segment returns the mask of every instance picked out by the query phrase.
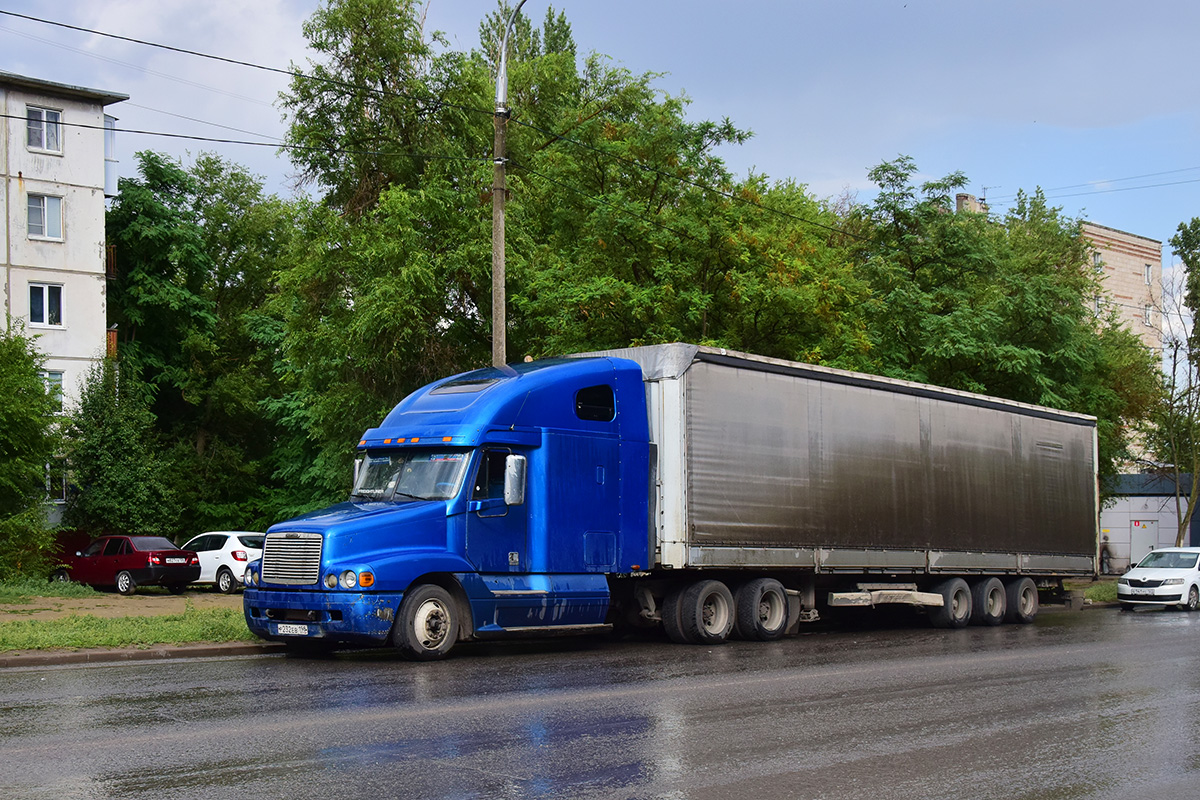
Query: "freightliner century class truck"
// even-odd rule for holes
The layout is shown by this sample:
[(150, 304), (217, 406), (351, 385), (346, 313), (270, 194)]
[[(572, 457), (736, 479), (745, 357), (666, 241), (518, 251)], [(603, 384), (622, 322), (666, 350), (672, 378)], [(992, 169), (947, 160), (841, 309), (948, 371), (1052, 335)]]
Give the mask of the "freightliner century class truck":
[(440, 380), (410, 395), (359, 442), (360, 463), (350, 501), (272, 526), (266, 535), (263, 557), (248, 567), (243, 611), (251, 631), (301, 650), (392, 644), (410, 659), (443, 658), (457, 642), (495, 637), (597, 631), (616, 625), (660, 626), (677, 643), (717, 644), (730, 637), (771, 641), (816, 618), (821, 608), (902, 603), (924, 609), (936, 627), (1032, 622), (1038, 610), (1038, 585), (1094, 573), (1097, 553), (1097, 446), (1095, 418), (936, 387), (685, 344), (670, 344), (481, 369)]

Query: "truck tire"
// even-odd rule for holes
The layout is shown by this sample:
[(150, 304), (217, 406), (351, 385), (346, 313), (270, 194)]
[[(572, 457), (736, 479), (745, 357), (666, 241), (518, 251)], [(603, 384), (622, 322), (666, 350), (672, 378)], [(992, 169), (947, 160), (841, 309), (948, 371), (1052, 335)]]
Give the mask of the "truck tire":
[(953, 578), (942, 582), (933, 587), (932, 591), (943, 596), (943, 606), (930, 610), (929, 618), (934, 627), (943, 628), (962, 628), (969, 623), (972, 613), (972, 594), (967, 584), (962, 578)]
[(748, 582), (739, 587), (736, 594), (736, 631), (741, 638), (750, 641), (773, 641), (782, 637), (788, 626), (788, 602), (785, 589), (776, 579), (760, 578)]
[(425, 584), (409, 589), (402, 601), (394, 624), (393, 642), (403, 656), (412, 660), (427, 661), (444, 658), (456, 643), (458, 634), (458, 616), (455, 604), (449, 593), (441, 587), (433, 584)]
[(686, 644), (690, 642), (683, 630), (682, 621), (680, 612), (683, 594), (687, 588), (686, 584), (669, 590), (664, 598), (661, 614), (664, 631), (671, 642), (682, 644)]
[(1038, 590), (1032, 579), (1025, 577), (1009, 580), (1005, 585), (1006, 601), (1005, 621), (1010, 623), (1027, 624), (1032, 623), (1036, 618), (1039, 607)]
[(1000, 580), (994, 577), (979, 579), (971, 586), (972, 598), (972, 613), (970, 621), (973, 625), (995, 626), (1000, 624), (1004, 621), (1006, 612), (1006, 591)]
[(689, 643), (710, 645), (724, 643), (733, 627), (735, 620), (733, 596), (724, 583), (716, 580), (702, 580), (689, 585), (682, 593), (679, 604), (679, 612), (683, 633)]

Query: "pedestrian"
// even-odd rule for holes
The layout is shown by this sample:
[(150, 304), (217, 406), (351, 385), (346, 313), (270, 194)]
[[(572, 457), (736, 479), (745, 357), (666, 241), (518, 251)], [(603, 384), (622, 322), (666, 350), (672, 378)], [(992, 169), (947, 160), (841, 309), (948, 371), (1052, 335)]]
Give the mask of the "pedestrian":
[(1102, 538), (1099, 555), (1100, 574), (1110, 574), (1111, 562), (1111, 554), (1109, 544), (1109, 538), (1106, 533)]

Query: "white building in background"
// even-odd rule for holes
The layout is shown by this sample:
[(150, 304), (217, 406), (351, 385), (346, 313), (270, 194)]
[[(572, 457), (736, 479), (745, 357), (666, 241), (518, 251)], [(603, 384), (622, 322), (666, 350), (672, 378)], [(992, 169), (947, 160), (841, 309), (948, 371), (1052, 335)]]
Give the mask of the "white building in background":
[(0, 71), (0, 175), (4, 188), (0, 198), (3, 255), (4, 309), (14, 318), (21, 318), (46, 357), (45, 376), (48, 384), (61, 386), (64, 405), (71, 406), (90, 367), (104, 356), (107, 347), (106, 290), (105, 196), (116, 192), (113, 119), (105, 115), (106, 106), (128, 99), (127, 95), (56, 83)]

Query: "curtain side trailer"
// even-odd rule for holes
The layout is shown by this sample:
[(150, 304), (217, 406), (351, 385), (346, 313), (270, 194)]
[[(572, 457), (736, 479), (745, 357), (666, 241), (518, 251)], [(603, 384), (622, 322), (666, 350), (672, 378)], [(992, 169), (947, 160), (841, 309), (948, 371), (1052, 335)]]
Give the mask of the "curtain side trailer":
[(904, 604), (924, 609), (937, 627), (1032, 621), (1038, 612), (1038, 585), (1096, 573), (1098, 507), (1095, 418), (908, 382), (684, 344), (672, 344), (603, 352), (479, 370), (436, 381), (407, 397), (360, 441), (355, 488), (349, 501), (274, 525), (267, 531), (263, 557), (247, 568), (244, 610), (251, 631), (300, 651), (391, 644), (412, 659), (442, 658), (459, 641), (509, 636), (595, 632), (617, 625), (659, 626), (676, 642), (714, 644), (731, 637), (774, 640), (831, 607)]

